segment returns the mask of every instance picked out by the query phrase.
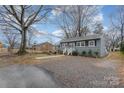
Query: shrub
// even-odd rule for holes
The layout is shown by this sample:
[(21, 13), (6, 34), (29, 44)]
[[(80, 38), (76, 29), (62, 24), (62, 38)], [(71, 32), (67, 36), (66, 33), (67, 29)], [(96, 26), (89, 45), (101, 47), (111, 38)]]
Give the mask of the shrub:
[(97, 57), (99, 56), (99, 52), (97, 50), (95, 53), (94, 51), (95, 57)]
[(53, 54), (57, 54), (56, 50), (55, 52), (54, 50)]
[(88, 52), (88, 56), (94, 56), (92, 54), (92, 50), (89, 50)]
[(82, 51), (81, 56), (86, 56), (86, 51)]
[(77, 51), (73, 51), (72, 54), (74, 56), (78, 56), (78, 52)]

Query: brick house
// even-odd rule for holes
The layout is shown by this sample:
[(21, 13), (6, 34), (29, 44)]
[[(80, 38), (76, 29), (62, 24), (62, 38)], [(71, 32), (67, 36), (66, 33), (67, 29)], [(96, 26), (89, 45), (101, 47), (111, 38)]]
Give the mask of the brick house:
[(48, 52), (55, 52), (55, 46), (52, 44), (48, 42), (43, 42), (45, 43), (38, 44), (33, 46), (32, 48), (37, 51)]

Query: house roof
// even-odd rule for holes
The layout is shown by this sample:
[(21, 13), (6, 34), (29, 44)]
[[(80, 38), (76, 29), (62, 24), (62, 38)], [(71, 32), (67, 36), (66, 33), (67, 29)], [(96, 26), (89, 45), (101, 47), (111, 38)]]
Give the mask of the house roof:
[(78, 41), (85, 40), (98, 39), (102, 38), (102, 36), (100, 35), (96, 34), (94, 35), (90, 35), (79, 37), (77, 37), (66, 39), (61, 40), (60, 42), (67, 42)]
[(53, 44), (49, 42), (45, 42), (40, 44), (34, 45), (37, 46), (41, 46), (45, 44), (49, 44), (53, 46)]

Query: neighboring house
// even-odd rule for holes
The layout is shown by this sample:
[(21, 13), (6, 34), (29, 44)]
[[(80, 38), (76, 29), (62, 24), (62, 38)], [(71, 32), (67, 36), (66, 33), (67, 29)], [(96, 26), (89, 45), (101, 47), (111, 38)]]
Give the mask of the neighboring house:
[(52, 44), (48, 42), (43, 42), (45, 43), (38, 44), (33, 46), (32, 48), (35, 50), (45, 52), (55, 52), (55, 46)]
[(92, 52), (94, 55), (97, 51), (99, 53), (97, 54), (101, 57), (106, 56), (108, 53), (105, 46), (105, 41), (103, 36), (95, 34), (96, 35), (91, 35), (79, 37), (72, 38), (66, 39), (61, 40), (60, 43), (60, 50), (63, 51), (67, 50), (67, 51), (71, 49), (76, 51), (80, 54), (85, 51), (87, 54), (89, 51), (93, 51)]

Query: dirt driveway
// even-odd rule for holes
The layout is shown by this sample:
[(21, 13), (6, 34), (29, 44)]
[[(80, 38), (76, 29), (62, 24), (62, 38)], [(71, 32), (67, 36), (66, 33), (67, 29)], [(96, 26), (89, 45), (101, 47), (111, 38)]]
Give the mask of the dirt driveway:
[(39, 63), (34, 65), (38, 67), (39, 68), (43, 68), (51, 72), (56, 80), (62, 84), (61, 88), (62, 87), (91, 87), (89, 88), (96, 87), (124, 87), (124, 86), (120, 84), (120, 78), (117, 71), (118, 71), (119, 64), (114, 60), (90, 58), (86, 57), (72, 56), (62, 56), (64, 57), (53, 58), (42, 60), (37, 60), (38, 62)]

